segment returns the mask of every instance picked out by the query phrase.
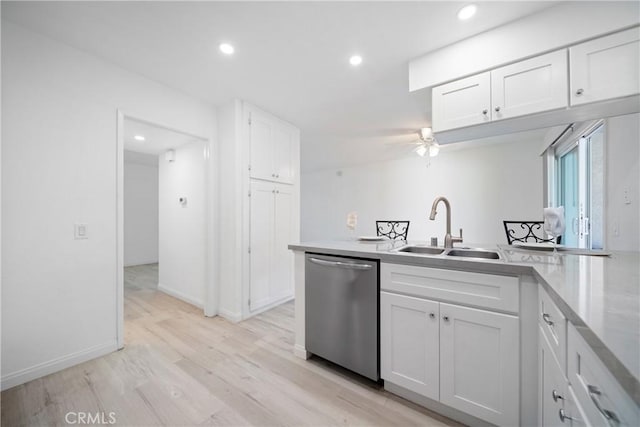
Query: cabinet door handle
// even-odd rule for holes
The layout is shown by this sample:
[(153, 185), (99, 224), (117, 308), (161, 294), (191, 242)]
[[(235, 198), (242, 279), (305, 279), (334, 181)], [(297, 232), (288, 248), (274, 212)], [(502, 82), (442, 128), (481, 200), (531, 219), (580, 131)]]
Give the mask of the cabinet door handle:
[(559, 394), (558, 394), (556, 390), (553, 390), (552, 393), (552, 397), (555, 403), (556, 402), (560, 399), (561, 400), (565, 399)]
[(580, 88), (576, 90), (576, 95), (579, 96), (583, 94), (584, 92), (585, 91), (581, 88)]
[(276, 174), (275, 177), (278, 178), (279, 178), (279, 174)]
[(494, 110), (497, 112), (499, 112), (501, 108), (499, 107), (501, 106), (496, 106)]
[(446, 322), (449, 322), (450, 319), (449, 316), (445, 316), (447, 315), (443, 316), (443, 320)]
[(543, 313), (542, 317), (544, 321), (547, 325), (552, 326), (554, 325), (554, 322), (550, 320), (551, 318), (551, 316), (549, 314), (545, 313)]
[(482, 110), (482, 114), (486, 116), (488, 114), (488, 110), (487, 109), (483, 109), (485, 110)]
[(600, 403), (599, 398), (601, 394), (600, 390), (596, 386), (588, 385), (588, 392), (591, 399), (597, 410), (604, 416), (607, 421), (612, 421), (619, 422), (617, 416), (611, 411), (603, 408)]
[(565, 409), (560, 409), (559, 412), (559, 417), (562, 423), (563, 422), (564, 424), (565, 420), (573, 420), (573, 418), (567, 415), (566, 414), (564, 410)]
[(433, 319), (435, 318), (435, 313), (431, 312), (430, 314), (429, 312), (429, 316), (432, 320)]

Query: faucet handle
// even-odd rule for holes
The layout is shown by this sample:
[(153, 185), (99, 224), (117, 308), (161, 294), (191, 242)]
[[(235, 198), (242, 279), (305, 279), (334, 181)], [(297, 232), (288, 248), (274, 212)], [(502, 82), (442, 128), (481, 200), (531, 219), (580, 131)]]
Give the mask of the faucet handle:
[(451, 238), (452, 242), (463, 242), (463, 231), (461, 227), (460, 229), (459, 236), (452, 236)]

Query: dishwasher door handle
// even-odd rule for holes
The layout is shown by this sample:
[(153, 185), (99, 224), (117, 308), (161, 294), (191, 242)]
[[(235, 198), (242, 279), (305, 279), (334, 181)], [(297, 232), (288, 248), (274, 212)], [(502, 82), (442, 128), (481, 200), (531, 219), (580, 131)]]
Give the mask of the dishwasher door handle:
[(366, 264), (348, 263), (337, 261), (331, 261), (315, 258), (308, 258), (311, 262), (319, 265), (326, 266), (336, 267), (349, 269), (362, 270), (368, 270), (372, 268), (372, 265)]

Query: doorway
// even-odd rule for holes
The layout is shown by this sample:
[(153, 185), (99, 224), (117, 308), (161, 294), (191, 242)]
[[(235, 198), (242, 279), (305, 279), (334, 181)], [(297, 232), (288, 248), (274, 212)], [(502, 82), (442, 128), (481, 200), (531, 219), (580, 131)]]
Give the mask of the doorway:
[(209, 141), (205, 138), (176, 130), (135, 118), (119, 114), (118, 127), (119, 174), (118, 219), (118, 347), (124, 347), (124, 316), (134, 313), (134, 307), (147, 300), (166, 294), (204, 310), (210, 285), (209, 241), (210, 222), (210, 190)]

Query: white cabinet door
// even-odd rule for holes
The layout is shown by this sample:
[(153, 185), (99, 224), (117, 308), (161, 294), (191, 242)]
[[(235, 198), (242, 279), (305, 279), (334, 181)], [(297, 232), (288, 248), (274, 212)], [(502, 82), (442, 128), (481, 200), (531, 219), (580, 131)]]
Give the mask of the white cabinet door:
[(250, 285), (249, 306), (252, 311), (267, 305), (271, 300), (270, 284), (273, 246), (274, 208), (274, 185), (269, 183), (260, 181), (251, 181), (250, 229)]
[(439, 400), (439, 304), (433, 301), (383, 292), (381, 292), (380, 305), (380, 331), (381, 373), (383, 379), (435, 400)]
[(566, 107), (568, 103), (567, 55), (566, 50), (561, 50), (499, 68), (491, 71), (491, 88), (492, 120), (498, 120), (551, 110)]
[(274, 156), (274, 128), (272, 120), (267, 116), (252, 110), (251, 113), (251, 122), (249, 127), (250, 143), (250, 153), (251, 177), (260, 179), (271, 180), (275, 179)]
[(274, 172), (276, 181), (284, 183), (293, 183), (293, 163), (292, 158), (294, 151), (294, 140), (296, 132), (292, 129), (283, 125), (275, 125), (273, 129), (273, 142)]
[(632, 95), (640, 93), (640, 28), (635, 28), (593, 40), (570, 48), (570, 97), (571, 105), (578, 105), (603, 100)]
[(292, 236), (293, 206), (293, 195), (291, 186), (285, 185), (275, 185), (275, 192), (274, 222), (272, 275), (271, 281), (270, 294), (273, 300), (280, 299), (293, 294), (293, 253), (288, 249), (288, 245), (293, 241)]
[(497, 425), (514, 426), (519, 424), (519, 321), (517, 317), (454, 305), (440, 303), (440, 402)]
[(271, 116), (264, 114), (257, 110), (250, 109), (250, 124), (249, 128), (251, 177), (253, 178), (274, 181), (284, 183), (293, 183), (294, 171), (294, 157), (295, 151), (294, 147), (297, 141), (298, 130)]
[(491, 104), (490, 73), (487, 72), (432, 88), (432, 119), (434, 132), (442, 131), (491, 121)]
[(539, 327), (539, 394), (539, 398), (541, 421), (541, 427), (562, 426), (566, 424), (561, 421), (560, 414), (561, 409), (565, 410), (564, 405), (568, 391), (568, 385), (566, 377), (555, 358), (554, 353), (542, 330)]

